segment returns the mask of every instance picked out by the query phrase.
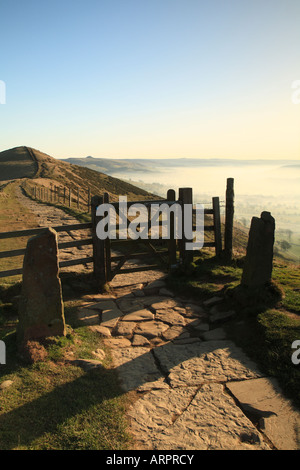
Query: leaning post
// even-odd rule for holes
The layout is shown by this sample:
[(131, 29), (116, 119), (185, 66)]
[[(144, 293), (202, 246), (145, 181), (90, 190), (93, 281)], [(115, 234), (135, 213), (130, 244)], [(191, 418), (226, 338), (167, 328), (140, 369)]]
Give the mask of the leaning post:
[(225, 248), (224, 246), (225, 257), (228, 262), (232, 259), (233, 235), (233, 230), (234, 208), (234, 178), (227, 178), (226, 198), (225, 219), (225, 227), (224, 242)]

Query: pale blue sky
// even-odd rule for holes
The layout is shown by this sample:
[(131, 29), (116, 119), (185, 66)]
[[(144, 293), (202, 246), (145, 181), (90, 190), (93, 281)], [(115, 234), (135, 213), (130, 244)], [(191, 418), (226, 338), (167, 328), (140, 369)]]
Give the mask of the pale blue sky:
[(31, 146), (59, 158), (91, 155), (95, 157), (137, 157), (296, 158), (300, 158), (300, 106), (291, 103), (292, 82), (300, 78), (300, 0), (290, 0), (78, 0), (1, 0), (0, 5), (0, 79), (6, 83), (6, 105), (0, 105), (0, 150), (21, 145)]

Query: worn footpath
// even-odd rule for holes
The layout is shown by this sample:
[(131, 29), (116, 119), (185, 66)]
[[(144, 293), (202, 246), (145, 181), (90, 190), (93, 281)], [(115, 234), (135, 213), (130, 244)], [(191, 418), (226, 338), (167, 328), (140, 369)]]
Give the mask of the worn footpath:
[[(80, 322), (97, 332), (109, 350), (124, 393), (134, 391), (136, 398), (128, 411), (129, 427), (134, 439), (136, 449), (165, 450), (251, 450), (289, 450), (300, 449), (300, 414), (283, 395), (275, 378), (266, 377), (241, 349), (228, 339), (222, 325), (234, 312), (220, 312), (219, 307), (222, 303), (222, 297), (214, 297), (200, 304), (192, 299), (178, 297), (167, 289), (164, 280), (165, 274), (157, 270), (124, 275), (117, 275), (111, 283), (111, 294), (86, 295), (82, 298), (78, 313)], [(20, 194), (20, 199), (34, 211), (40, 210), (41, 226), (77, 223), (58, 209), (39, 205)], [(94, 352), (95, 360), (81, 362), (87, 370), (101, 366), (105, 353), (101, 348)], [(75, 255), (74, 249), (59, 254), (66, 259)], [(88, 265), (80, 268), (85, 270), (90, 269)]]
[[(111, 282), (112, 295), (86, 296), (78, 314), (82, 323), (97, 331), (111, 351), (113, 366), (117, 371), (124, 392), (137, 391), (137, 399), (128, 412), (131, 431), (135, 439), (137, 449), (174, 450), (189, 450), (224, 449), (231, 450), (254, 449), (270, 450), (299, 449), (300, 431), (300, 415), (283, 396), (275, 379), (264, 376), (258, 368), (226, 335), (216, 314), (223, 298), (215, 297), (199, 305), (192, 300), (177, 297), (166, 289), (163, 273), (149, 272), (126, 276), (119, 275)], [(95, 351), (95, 355), (104, 353)]]

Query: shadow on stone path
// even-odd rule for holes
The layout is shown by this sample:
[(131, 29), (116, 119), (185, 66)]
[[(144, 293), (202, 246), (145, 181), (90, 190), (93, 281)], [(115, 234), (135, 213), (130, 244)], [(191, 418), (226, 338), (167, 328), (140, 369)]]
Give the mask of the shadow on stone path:
[[(223, 300), (215, 297), (200, 305), (189, 299), (179, 298), (166, 289), (163, 272), (149, 271), (116, 276), (111, 283), (112, 295), (84, 295), (78, 314), (80, 322), (98, 332), (110, 349), (114, 368), (117, 370), (124, 393), (136, 390), (138, 398), (128, 411), (131, 432), (134, 437), (137, 449), (183, 450), (225, 449), (230, 450), (267, 449), (292, 450), (300, 448), (300, 415), (283, 396), (275, 379), (263, 376), (256, 366), (226, 335), (219, 323), (233, 312), (219, 313), (217, 305)], [(77, 223), (79, 222), (55, 207), (39, 204), (26, 197), (19, 189), (18, 196), (21, 203), (37, 214), (43, 227)], [(60, 251), (60, 259), (72, 259), (91, 255), (91, 246)], [(59, 233), (59, 242), (86, 237), (87, 232)], [(102, 364), (103, 351), (99, 350), (95, 352), (97, 360), (89, 362), (92, 368)], [(91, 264), (75, 267), (75, 271), (88, 272), (91, 268)], [(74, 271), (73, 267), (64, 269)]]
[[(194, 450), (215, 449), (240, 450), (299, 449), (300, 415), (282, 395), (276, 380), (264, 376), (253, 362), (231, 341), (227, 339), (224, 329), (215, 322), (216, 306), (221, 299), (213, 298), (200, 306), (191, 299), (178, 298), (166, 289), (163, 272), (143, 272), (128, 277), (119, 275), (111, 283), (112, 295), (85, 296), (85, 302), (78, 311), (80, 321), (99, 333), (111, 351), (113, 366), (117, 371), (124, 392), (137, 391), (138, 398), (128, 412), (130, 428), (136, 442), (137, 449), (174, 450)], [(125, 286), (125, 280), (132, 283)]]

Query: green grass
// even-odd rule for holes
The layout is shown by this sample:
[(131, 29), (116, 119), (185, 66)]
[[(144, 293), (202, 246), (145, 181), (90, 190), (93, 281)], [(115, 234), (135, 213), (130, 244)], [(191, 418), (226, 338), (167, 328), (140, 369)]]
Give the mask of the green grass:
[(65, 305), (66, 320), (74, 324), (74, 328), (68, 326), (68, 336), (61, 338), (53, 338), (43, 345), (48, 355), (42, 362), (26, 364), (19, 360), (16, 352), (15, 335), (13, 325), (10, 330), (0, 332), (0, 338), (4, 339), (7, 347), (7, 366), (0, 366), (0, 383), (5, 380), (13, 380), (11, 387), (1, 392), (0, 427), (0, 450), (7, 450), (122, 450), (130, 447), (131, 439), (127, 431), (127, 425), (124, 415), (127, 399), (121, 390), (114, 370), (110, 369), (109, 351), (103, 364), (103, 368), (86, 372), (65, 360), (66, 354), (75, 358), (94, 358), (92, 351), (100, 347), (105, 349), (98, 336), (87, 328), (76, 326), (75, 313), (77, 303), (71, 302)]
[(192, 296), (201, 300), (217, 294), (222, 291), (225, 285), (236, 285), (239, 281), (241, 276), (242, 270), (235, 261), (231, 264), (223, 264), (214, 256), (212, 256), (211, 252), (203, 250), (195, 259), (188, 273), (184, 270), (179, 269), (170, 276), (169, 277), (168, 282), (169, 286), (177, 292), (188, 297)]

